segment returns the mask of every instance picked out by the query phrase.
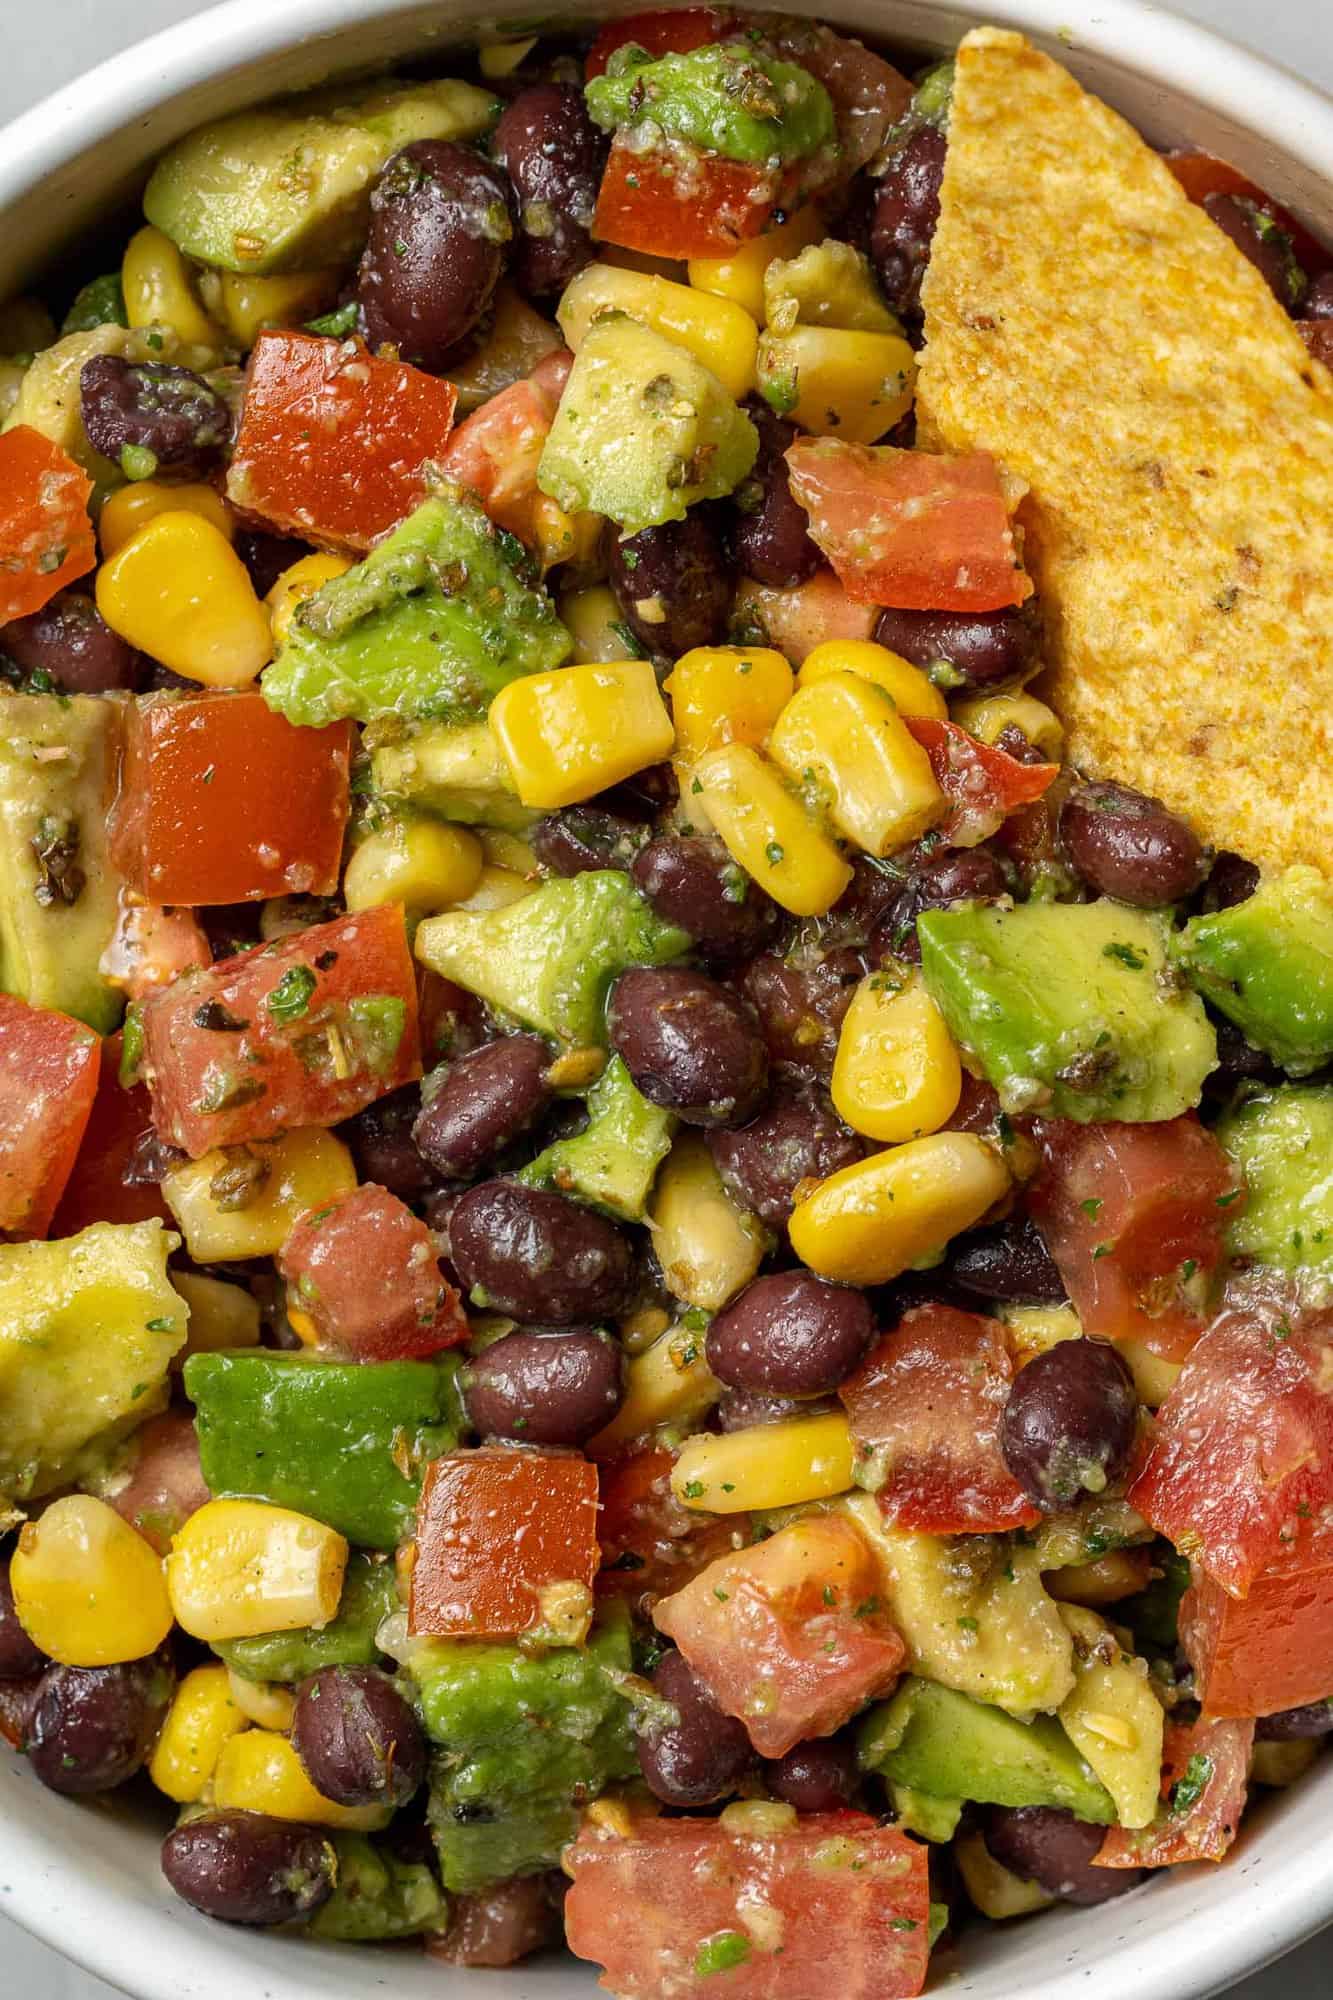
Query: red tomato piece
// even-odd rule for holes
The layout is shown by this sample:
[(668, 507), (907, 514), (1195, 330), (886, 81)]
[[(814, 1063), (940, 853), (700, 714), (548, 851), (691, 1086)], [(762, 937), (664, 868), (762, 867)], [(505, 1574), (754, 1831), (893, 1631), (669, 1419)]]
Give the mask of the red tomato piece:
[(1333, 252), (1314, 237), (1299, 220), (1238, 169), (1206, 152), (1181, 150), (1166, 153), (1165, 162), (1190, 199), (1200, 205), (1211, 194), (1233, 195), (1251, 201), (1289, 236), (1297, 259), (1309, 275), (1315, 276), (1333, 265)]
[(632, 42), (645, 49), (653, 59), (672, 53), (688, 53), (724, 38), (735, 19), (731, 13), (717, 9), (686, 9), (676, 11), (647, 12), (604, 24), (594, 39), (585, 62), (585, 76), (590, 79), (605, 73), (613, 53)]
[(19, 425), (0, 436), (0, 625), (40, 610), (57, 592), (96, 566), (96, 544), (87, 505), (93, 484), (78, 465), (44, 435), (29, 426)]
[(162, 1151), (154, 1126), (149, 1092), (141, 1084), (127, 1089), (118, 1080), (123, 1039), (118, 1033), (102, 1042), (96, 1092), (81, 1144), (48, 1232), (56, 1238), (75, 1234), (97, 1221), (130, 1223), (157, 1218), (171, 1225), (175, 1223), (153, 1174), (153, 1155)]
[(1107, 1339), (1141, 1341), (1166, 1359), (1183, 1360), (1207, 1322), (1192, 1280), (1209, 1278), (1222, 1257), (1225, 1228), (1239, 1198), (1235, 1170), (1218, 1143), (1192, 1113), (1157, 1124), (1109, 1123), (1091, 1126), (1047, 1118), (1034, 1123), (1045, 1169), (1029, 1194), (1029, 1206), (1087, 1333)]
[(756, 642), (769, 644), (784, 654), (794, 666), (800, 666), (808, 654), (821, 644), (834, 639), (868, 640), (872, 637), (877, 616), (875, 608), (852, 601), (830, 569), (820, 569), (807, 583), (778, 589), (743, 580), (736, 598), (737, 616), (758, 628), (763, 637)]
[(122, 887), (118, 895), (117, 924), (101, 961), (103, 975), (135, 1001), (171, 982), (185, 971), (212, 963), (212, 954), (205, 933), (190, 909), (164, 906), (143, 901), (135, 892)]
[(1158, 1415), (1156, 1433), (1145, 1463), (1129, 1490), (1128, 1499), (1154, 1527), (1234, 1597), (1242, 1598), (1298, 1532), (1299, 1524), (1333, 1504), (1333, 1312), (1316, 1313), (1302, 1320), (1270, 1300), (1226, 1310), (1196, 1342)]
[(728, 257), (740, 244), (764, 232), (781, 191), (773, 176), (750, 164), (687, 149), (637, 152), (618, 134), (612, 145), (598, 195), (593, 226), (593, 236), (607, 243), (669, 259)]
[(9, 1241), (45, 1238), (79, 1152), (97, 1092), (100, 1063), (99, 1038), (85, 1025), (59, 1012), (32, 1007), (9, 994), (0, 994), (0, 1237)]
[(195, 1158), (214, 1148), (272, 1137), (291, 1128), (334, 1125), (421, 1074), (416, 987), (401, 905), (386, 905), (346, 915), (184, 976), (143, 1003), (144, 1068), (158, 1131)]
[(955, 457), (882, 445), (871, 447), (828, 438), (800, 438), (785, 453), (793, 492), (809, 516), (811, 537), (828, 558), (850, 596), (858, 602), (902, 608), (983, 611), (1023, 603), (1034, 587), (1020, 566), (999, 472), (992, 457), (984, 451)]
[(647, 1617), (658, 1599), (680, 1590), (713, 1561), (734, 1549), (733, 1535), (750, 1536), (750, 1515), (713, 1516), (683, 1507), (671, 1491), (672, 1453), (649, 1448), (599, 1467), (599, 1540), (603, 1566), (597, 1578), (598, 1594), (627, 1597)]
[(1035, 1524), (1041, 1517), (1005, 1466), (999, 1443), (999, 1429), (1014, 1371), (999, 1321), (935, 1303), (909, 1310), (840, 1390), (859, 1458), (876, 1479), (880, 1507), (887, 1519), (929, 1534), (998, 1533)]
[(323, 1210), (304, 1216), (295, 1226), (278, 1259), (279, 1270), (294, 1292), (293, 1304), (309, 1317), (318, 1332), (318, 1348), (338, 1351), (344, 1358), (368, 1362), (425, 1357), (468, 1339), (468, 1326), (456, 1292), (443, 1278), (430, 1230), (399, 1198), (377, 1184), (365, 1184)]
[(654, 1624), (674, 1641), (725, 1713), (741, 1719), (758, 1753), (777, 1758), (806, 1737), (831, 1735), (867, 1701), (888, 1691), (900, 1674), (906, 1648), (882, 1605), (878, 1565), (864, 1538), (847, 1519), (831, 1515), (800, 1519), (762, 1543), (713, 1562), (685, 1588), (655, 1605)]
[(216, 905), (294, 893), (330, 894), (337, 888), (348, 808), (352, 725), (343, 721), (318, 730), (296, 727), (269, 708), (258, 689), (229, 693), (149, 697), (130, 705), (119, 793), (110, 821), (112, 861), (143, 901), (156, 904)]
[(962, 847), (975, 846), (993, 834), (1010, 813), (1039, 799), (1060, 773), (1058, 764), (1027, 764), (994, 747), (980, 742), (956, 723), (929, 718), (904, 717), (908, 729), (928, 754), (935, 780), (951, 802), (951, 812), (939, 830), (947, 844)]
[(1204, 1861), (1221, 1862), (1234, 1842), (1246, 1801), (1249, 1763), (1255, 1731), (1254, 1721), (1202, 1721), (1189, 1726), (1169, 1722), (1165, 1732), (1162, 1804), (1153, 1823), (1137, 1831), (1118, 1827), (1109, 1830), (1094, 1865), (1115, 1868), (1152, 1868)]
[(213, 1497), (202, 1477), (193, 1413), (185, 1410), (170, 1410), (149, 1420), (134, 1437), (134, 1455), (126, 1483), (107, 1493), (107, 1502), (163, 1556), (168, 1554), (172, 1538), (190, 1516)]
[(732, 2000), (838, 2000), (912, 2000), (924, 1985), (929, 1959), (928, 1849), (892, 1827), (878, 1826), (864, 1813), (807, 1814), (782, 1832), (753, 1835), (729, 1827), (724, 1819), (641, 1818), (627, 1837), (587, 1823), (564, 1859), (573, 1880), (563, 1907), (567, 1941), (572, 1952), (604, 1967), (601, 1986), (624, 2000), (710, 2000), (720, 1993)]
[(451, 382), (401, 362), (370, 354), (363, 343), (286, 330), (260, 332), (252, 350), (238, 436), (227, 483), (228, 499), (278, 532), (342, 548), (365, 551), (425, 498), (431, 467), (442, 454), (453, 420), (457, 392)]
[(1240, 1603), (1198, 1568), (1180, 1606), (1179, 1639), (1192, 1666), (1205, 1717), (1236, 1718), (1271, 1715), (1333, 1696), (1333, 1534), (1302, 1522), (1300, 1533), (1255, 1580), (1246, 1599)]
[(455, 430), (439, 462), (443, 474), (472, 490), (495, 523), (529, 541), (534, 537), (533, 505), (541, 498), (537, 484), (537, 467), (574, 357), (562, 348), (544, 359), (533, 375), (514, 384), (488, 400)]
[(598, 1566), (596, 1468), (584, 1459), (494, 1448), (458, 1451), (433, 1462), (428, 1468), (419, 1510), (410, 1595), (409, 1631), (415, 1636), (513, 1638), (544, 1624), (543, 1594), (551, 1585), (576, 1583), (591, 1588)]

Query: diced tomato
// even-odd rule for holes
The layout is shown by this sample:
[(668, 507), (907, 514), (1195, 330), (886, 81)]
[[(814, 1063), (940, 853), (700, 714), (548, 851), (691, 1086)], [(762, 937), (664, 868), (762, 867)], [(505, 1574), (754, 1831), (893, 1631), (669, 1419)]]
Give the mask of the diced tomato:
[(764, 586), (743, 578), (736, 596), (737, 621), (760, 628), (762, 643), (772, 645), (798, 667), (819, 644), (836, 639), (868, 640), (872, 637), (877, 615), (875, 608), (852, 601), (830, 569), (820, 569), (807, 583), (783, 588)]
[(580, 1584), (590, 1589), (598, 1567), (596, 1468), (584, 1459), (494, 1448), (459, 1451), (434, 1461), (428, 1468), (418, 1516), (410, 1595), (409, 1630), (415, 1636), (512, 1638), (541, 1627), (551, 1615), (550, 1602), (542, 1599), (552, 1585)]
[(104, 977), (135, 1001), (171, 982), (187, 970), (211, 964), (212, 956), (206, 935), (190, 909), (147, 903), (134, 891), (123, 887), (119, 890), (116, 927), (99, 965)]
[(718, 155), (677, 148), (639, 153), (618, 134), (612, 145), (600, 187), (592, 232), (601, 241), (667, 259), (722, 258), (764, 231), (780, 198), (780, 183), (765, 169)]
[(1297, 1536), (1255, 1580), (1246, 1599), (1240, 1603), (1198, 1568), (1179, 1608), (1180, 1642), (1191, 1664), (1205, 1717), (1238, 1718), (1268, 1715), (1333, 1697), (1333, 1532), (1312, 1522), (1302, 1522)]
[(96, 544), (87, 505), (93, 483), (65, 452), (32, 427), (20, 425), (0, 435), (0, 625), (40, 610), (56, 593), (96, 566)]
[(1147, 1460), (1127, 1496), (1151, 1524), (1229, 1593), (1240, 1599), (1296, 1535), (1302, 1519), (1316, 1518), (1333, 1503), (1333, 1312), (1313, 1313), (1302, 1320), (1266, 1299), (1225, 1311), (1195, 1344), (1158, 1415), (1156, 1434)]
[(1223, 1859), (1234, 1842), (1246, 1801), (1249, 1763), (1255, 1730), (1254, 1721), (1201, 1721), (1189, 1726), (1168, 1722), (1165, 1734), (1161, 1805), (1153, 1822), (1144, 1829), (1110, 1828), (1094, 1865), (1115, 1868), (1152, 1868)]
[(604, 1967), (601, 1987), (626, 2000), (715, 2000), (831, 2000), (909, 2000), (923, 1989), (929, 1958), (928, 1849), (890, 1826), (879, 1826), (866, 1814), (847, 1811), (802, 1815), (796, 1824), (778, 1833), (750, 1834), (717, 1819), (644, 1817), (625, 1835), (588, 1822), (564, 1858), (573, 1880), (563, 1909), (570, 1950)]
[(756, 1546), (714, 1561), (683, 1589), (655, 1605), (653, 1621), (679, 1648), (725, 1713), (740, 1718), (760, 1755), (778, 1758), (804, 1738), (832, 1734), (867, 1701), (887, 1691), (899, 1676), (906, 1650), (881, 1601), (879, 1567), (865, 1539), (848, 1520), (830, 1515), (801, 1519)]
[(591, 79), (604, 73), (612, 56), (620, 47), (633, 43), (645, 49), (653, 59), (672, 53), (686, 53), (724, 39), (736, 17), (724, 10), (687, 8), (677, 11), (656, 11), (639, 14), (604, 24), (594, 39), (585, 62), (586, 78)]
[(994, 747), (980, 742), (956, 723), (929, 718), (906, 717), (907, 727), (928, 754), (935, 780), (951, 802), (952, 811), (939, 829), (946, 843), (961, 847), (975, 846), (992, 835), (1012, 811), (1037, 801), (1060, 773), (1058, 764), (1027, 764)]
[(170, 1410), (147, 1421), (131, 1443), (132, 1461), (125, 1483), (112, 1485), (105, 1494), (109, 1504), (162, 1555), (168, 1554), (172, 1539), (189, 1517), (212, 1498), (200, 1468), (198, 1441), (192, 1411)]
[(627, 1597), (647, 1617), (657, 1599), (680, 1590), (709, 1564), (735, 1547), (734, 1536), (749, 1539), (750, 1515), (715, 1516), (683, 1507), (671, 1491), (670, 1480), (673, 1458), (668, 1450), (642, 1450), (599, 1467), (599, 1540), (603, 1566), (597, 1578), (598, 1594)]
[(1307, 273), (1313, 277), (1333, 265), (1333, 251), (1317, 240), (1298, 219), (1238, 169), (1206, 152), (1181, 150), (1166, 153), (1165, 162), (1190, 199), (1200, 205), (1211, 194), (1233, 195), (1252, 202), (1290, 237), (1295, 255)]
[(955, 457), (884, 445), (870, 447), (828, 438), (800, 438), (785, 453), (793, 493), (808, 514), (812, 538), (828, 558), (850, 596), (859, 602), (910, 609), (981, 611), (1022, 604), (1033, 589), (1019, 562), (1002, 484), (994, 459), (984, 451)]
[(402, 906), (394, 904), (351, 913), (187, 975), (143, 1003), (144, 1068), (158, 1131), (195, 1158), (215, 1147), (241, 1144), (299, 1127), (334, 1125), (421, 1074), (416, 989)]
[(100, 1063), (99, 1039), (88, 1027), (59, 1012), (32, 1007), (10, 995), (0, 993), (0, 1238), (11, 1241), (45, 1237), (83, 1140), (97, 1092)]
[(874, 1481), (884, 1516), (908, 1528), (931, 1534), (997, 1533), (1035, 1524), (1041, 1517), (1007, 1469), (999, 1446), (999, 1429), (1014, 1371), (999, 1321), (934, 1303), (909, 1310), (839, 1391), (863, 1468), (861, 1484)]
[(49, 1233), (56, 1238), (75, 1234), (97, 1221), (129, 1223), (157, 1218), (172, 1224), (173, 1218), (150, 1171), (150, 1154), (162, 1150), (153, 1123), (150, 1095), (144, 1086), (124, 1087), (119, 1078), (123, 1037), (117, 1034), (102, 1041), (97, 1086), (91, 1112), (73, 1168), (55, 1212)]
[(294, 1291), (294, 1305), (310, 1319), (318, 1333), (318, 1346), (354, 1360), (370, 1362), (428, 1356), (468, 1339), (470, 1332), (456, 1292), (443, 1278), (430, 1230), (399, 1198), (382, 1187), (367, 1183), (325, 1209), (306, 1215), (296, 1224), (278, 1259), (280, 1272)]
[(457, 394), (449, 380), (370, 353), (359, 340), (338, 341), (298, 331), (261, 331), (252, 350), (239, 431), (227, 483), (229, 500), (276, 531), (343, 548), (364, 550), (419, 505), (449, 435)]
[(555, 412), (572, 364), (573, 356), (563, 348), (545, 358), (534, 373), (489, 399), (455, 430), (439, 462), (443, 474), (473, 491), (496, 524), (529, 541), (533, 539), (533, 508), (540, 497), (536, 473)]

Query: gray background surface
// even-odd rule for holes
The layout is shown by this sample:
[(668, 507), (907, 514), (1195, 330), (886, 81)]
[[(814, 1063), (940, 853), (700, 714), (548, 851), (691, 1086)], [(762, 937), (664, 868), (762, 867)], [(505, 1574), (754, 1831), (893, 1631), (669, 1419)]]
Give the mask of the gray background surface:
[[(204, 10), (200, 0), (42, 0), (38, 7), (23, 6), (23, 34), (7, 36), (0, 76), (0, 124), (63, 82), (144, 35)], [(1333, 0), (1176, 0), (1177, 10), (1255, 48), (1333, 93)], [(111, 1989), (71, 1967), (0, 1919), (0, 1993), (42, 2000), (116, 2000)], [(1234, 2000), (1328, 2000), (1333, 1991), (1333, 1931), (1235, 1990)], [(0, 0), (0, 14), (21, 8), (23, 0)], [(237, 2000), (255, 2000), (238, 1991)]]

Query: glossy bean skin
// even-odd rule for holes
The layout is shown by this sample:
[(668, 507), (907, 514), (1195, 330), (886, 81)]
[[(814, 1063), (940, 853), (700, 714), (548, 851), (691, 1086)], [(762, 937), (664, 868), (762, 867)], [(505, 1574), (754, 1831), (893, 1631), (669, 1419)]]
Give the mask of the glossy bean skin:
[(1290, 1741), (1319, 1739), (1333, 1734), (1333, 1693), (1327, 1699), (1259, 1718), (1256, 1727), (1256, 1741)]
[(715, 1406), (715, 1412), (720, 1430), (727, 1433), (810, 1415), (819, 1406), (817, 1401), (761, 1394), (738, 1390), (726, 1390)]
[(724, 848), (702, 838), (661, 835), (639, 851), (631, 870), (632, 877), (660, 918), (687, 931), (701, 956), (719, 964), (731, 964), (754, 956), (769, 944), (782, 919), (775, 903), (731, 861)]
[(229, 1811), (187, 1821), (167, 1835), (160, 1854), (163, 1873), (176, 1894), (201, 1913), (225, 1922), (262, 1927), (282, 1925), (311, 1916), (331, 1895), (336, 1877), (336, 1851), (328, 1834), (321, 1829), (250, 1812)]
[(410, 1801), (426, 1776), (427, 1743), (415, 1714), (388, 1676), (371, 1667), (328, 1666), (306, 1679), (299, 1689), (290, 1733), (293, 1747), (316, 1789), (337, 1803), (351, 1807), (373, 1805), (400, 1807)]
[(1073, 867), (1095, 892), (1141, 908), (1160, 908), (1192, 894), (1207, 873), (1207, 859), (1201, 843), (1190, 827), (1160, 801), (1122, 785), (1109, 782), (1077, 786), (1065, 801), (1060, 814), (1060, 834)]
[(546, 1079), (550, 1059), (543, 1041), (532, 1035), (511, 1035), (479, 1047), (451, 1062), (439, 1086), (428, 1094), (412, 1129), (415, 1146), (434, 1173), (449, 1181), (471, 1178), (538, 1120), (553, 1097)]
[(548, 1332), (519, 1328), (490, 1345), (470, 1364), (466, 1376), (465, 1402), (471, 1426), (484, 1438), (501, 1438), (534, 1445), (578, 1447), (613, 1420), (622, 1403), (625, 1384), (625, 1358), (620, 1345), (591, 1327)]
[(1036, 1883), (1048, 1893), (1075, 1904), (1089, 1906), (1108, 1901), (1136, 1886), (1145, 1878), (1142, 1870), (1100, 1868), (1093, 1864), (1105, 1837), (1105, 1828), (1077, 1820), (1070, 1812), (1049, 1807), (991, 1808), (983, 1815), (983, 1841), (995, 1860), (1022, 1879)]
[(611, 1221), (560, 1195), (493, 1179), (470, 1189), (455, 1201), (448, 1218), (448, 1253), (466, 1289), (483, 1294), (490, 1307), (529, 1324), (575, 1325), (611, 1317), (629, 1302), (634, 1286), (634, 1257), (626, 1235)]
[(764, 1043), (754, 1019), (733, 990), (704, 974), (684, 968), (634, 968), (621, 975), (612, 990), (607, 1017), (609, 1038), (641, 1093), (653, 1103), (672, 1109), (687, 1123), (709, 1127), (741, 1126), (758, 1110), (766, 1089), (768, 1068)]
[(61, 693), (100, 694), (138, 690), (150, 671), (147, 659), (107, 626), (91, 598), (71, 589), (59, 593), (38, 612), (0, 628), (0, 653), (6, 654), (26, 675), (47, 675)]
[(792, 494), (784, 454), (797, 436), (796, 426), (776, 414), (760, 396), (750, 396), (744, 406), (759, 435), (759, 453), (750, 475), (733, 496), (735, 515), (731, 535), (732, 552), (739, 571), (761, 584), (777, 588), (795, 586), (809, 580), (821, 563), (821, 553), (808, 532), (808, 515)]
[(558, 1939), (562, 1877), (546, 1875), (517, 1877), (473, 1894), (451, 1897), (448, 1930), (425, 1938), (426, 1955), (450, 1965), (501, 1968), (510, 1966)]
[(421, 1197), (435, 1184), (433, 1175), (412, 1137), (413, 1124), (421, 1114), (421, 1095), (418, 1085), (409, 1085), (375, 1102), (339, 1128), (339, 1133), (352, 1151), (360, 1181), (378, 1184), (409, 1203)]
[(244, 529), (237, 534), (234, 544), (235, 551), (245, 567), (257, 596), (264, 598), (287, 569), (312, 552), (311, 545), (296, 538), (277, 535), (264, 530)]
[(844, 1735), (801, 1742), (779, 1759), (764, 1764), (764, 1778), (770, 1792), (777, 1799), (796, 1808), (798, 1812), (832, 1812), (849, 1804), (860, 1780), (854, 1740)]
[(731, 583), (723, 546), (709, 517), (696, 506), (682, 521), (646, 528), (622, 541), (614, 538), (609, 545), (608, 580), (630, 631), (651, 656), (673, 661), (694, 648), (722, 642), (731, 601)]
[(678, 1720), (673, 1724), (650, 1723), (637, 1737), (637, 1754), (643, 1778), (654, 1795), (669, 1806), (703, 1806), (730, 1796), (754, 1758), (744, 1724), (724, 1714), (679, 1652), (670, 1651), (660, 1660), (651, 1678), (655, 1692), (675, 1708)]
[(1206, 195), (1201, 204), (1208, 215), (1256, 269), (1288, 313), (1297, 312), (1305, 300), (1309, 281), (1285, 232), (1271, 222), (1253, 202), (1235, 194), (1216, 192)]
[(606, 150), (606, 140), (589, 118), (580, 88), (570, 83), (542, 82), (522, 90), (503, 110), (490, 144), (493, 157), (507, 172), (518, 199), (519, 219), (513, 266), (515, 279), (524, 294), (541, 299), (561, 292), (594, 255), (590, 231)]
[(0, 1568), (0, 1680), (25, 1680), (43, 1672), (51, 1663), (48, 1657), (28, 1636), (19, 1620), (15, 1606), (9, 1572), (9, 1562), (6, 1558)]
[(910, 869), (899, 892), (880, 916), (871, 933), (870, 948), (876, 959), (895, 957), (919, 964), (921, 953), (915, 921), (926, 910), (945, 909), (959, 902), (992, 902), (1008, 893), (1008, 882), (997, 856), (984, 846), (957, 850), (943, 849), (917, 859)]
[(69, 1795), (93, 1794), (114, 1789), (136, 1773), (147, 1758), (171, 1696), (174, 1677), (164, 1654), (125, 1664), (94, 1668), (53, 1665), (38, 1684), (25, 1747), (36, 1776), (51, 1790)]
[(860, 954), (850, 949), (825, 951), (808, 962), (767, 952), (753, 959), (740, 976), (738, 985), (758, 1017), (771, 1060), (827, 1079), (831, 1074), (839, 1033), (855, 988), (867, 968)]
[(540, 864), (549, 873), (569, 878), (584, 872), (612, 869), (628, 870), (646, 840), (643, 824), (593, 804), (575, 806), (542, 819), (533, 829), (529, 840)]
[(885, 609), (878, 616), (875, 633), (877, 642), (924, 670), (937, 660), (947, 661), (969, 686), (977, 687), (1016, 676), (1028, 664), (1035, 646), (1034, 622), (1019, 609), (1003, 609), (982, 613)]
[(404, 360), (437, 371), (479, 322), (489, 306), (513, 235), (512, 192), (503, 171), (466, 147), (443, 140), (419, 140), (390, 158), (372, 192), (369, 234), (358, 272), (358, 295), (366, 336), (372, 348), (389, 341), (398, 346)]
[(81, 412), (89, 440), (95, 449), (118, 465), (125, 447), (151, 452), (159, 467), (207, 472), (217, 461), (232, 432), (232, 416), (226, 401), (203, 377), (186, 368), (162, 363), (132, 363), (113, 355), (97, 355), (85, 362), (80, 373)]
[(865, 1142), (839, 1119), (826, 1090), (814, 1080), (786, 1069), (779, 1072), (768, 1100), (756, 1118), (738, 1130), (711, 1132), (707, 1140), (716, 1166), (736, 1199), (774, 1232), (784, 1231), (791, 1217), (797, 1187), (805, 1180), (821, 1180), (864, 1156)]
[(1301, 317), (1313, 320), (1333, 320), (1333, 270), (1326, 270), (1311, 281), (1302, 306)]
[(1101, 1492), (1126, 1470), (1136, 1436), (1138, 1400), (1131, 1372), (1120, 1353), (1108, 1343), (1086, 1338), (1064, 1341), (1036, 1357), (1020, 1370), (1011, 1388), (1001, 1423), (1000, 1445), (1008, 1470), (1037, 1504), (1048, 1509), (1069, 1505), (1084, 1492)]
[(757, 1277), (711, 1322), (706, 1338), (707, 1358), (715, 1375), (730, 1387), (759, 1394), (798, 1398), (828, 1395), (857, 1368), (875, 1335), (875, 1320), (867, 1295), (851, 1287), (832, 1284), (803, 1269)]
[(1229, 850), (1222, 850), (1215, 857), (1203, 891), (1203, 905), (1212, 911), (1233, 907), (1249, 899), (1257, 889), (1261, 878), (1259, 868), (1252, 862)]
[(895, 154), (881, 180), (870, 221), (870, 254), (889, 304), (899, 313), (914, 314), (920, 310), (920, 288), (939, 214), (940, 191), (947, 143), (945, 134), (931, 126), (918, 129)]
[(1066, 1299), (1065, 1285), (1035, 1225), (1028, 1218), (1016, 1218), (961, 1236), (952, 1243), (947, 1260), (947, 1272), (954, 1283), (983, 1298), (997, 1301), (1058, 1304)]

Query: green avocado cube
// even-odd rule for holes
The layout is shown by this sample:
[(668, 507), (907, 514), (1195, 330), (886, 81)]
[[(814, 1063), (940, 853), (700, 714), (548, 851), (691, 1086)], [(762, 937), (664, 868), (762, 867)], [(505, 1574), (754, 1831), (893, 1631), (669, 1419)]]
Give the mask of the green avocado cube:
[(630, 42), (614, 54), (606, 72), (588, 82), (585, 93), (589, 115), (604, 129), (647, 126), (685, 145), (766, 168), (774, 160), (787, 162), (806, 157), (836, 142), (836, 122), (829, 94), (808, 69), (764, 54), (746, 43), (734, 42), (651, 58), (643, 48)]
[(1172, 956), (1194, 987), (1242, 1031), (1246, 1038), (1294, 1075), (1307, 1075), (1333, 1056), (1333, 891), (1319, 870), (1296, 865), (1261, 886), (1251, 898), (1227, 909), (1191, 919), (1172, 941)]
[(642, 1221), (657, 1170), (668, 1153), (677, 1122), (673, 1113), (647, 1101), (635, 1086), (621, 1057), (613, 1056), (587, 1095), (588, 1125), (573, 1137), (553, 1142), (515, 1177), (528, 1186), (558, 1190), (620, 1219)]
[(1216, 1135), (1244, 1178), (1248, 1195), (1229, 1224), (1228, 1245), (1233, 1258), (1301, 1276), (1308, 1284), (1325, 1285), (1333, 1276), (1333, 1085), (1276, 1086), (1239, 1101), (1217, 1125)]
[(295, 1684), (327, 1666), (377, 1665), (382, 1657), (375, 1638), (382, 1622), (400, 1607), (393, 1563), (353, 1550), (347, 1565), (336, 1616), (324, 1627), (308, 1627), (215, 1643), (214, 1649), (235, 1673), (248, 1681)]
[(430, 1868), (423, 1863), (404, 1860), (362, 1835), (338, 1834), (333, 1837), (338, 1862), (335, 1889), (308, 1925), (309, 1934), (322, 1939), (358, 1942), (382, 1942), (446, 1929), (448, 1921), (447, 1901)]
[(372, 756), (372, 777), (377, 794), (446, 820), (524, 833), (542, 817), (541, 812), (523, 806), (495, 738), (486, 721), (457, 724), (425, 723), (398, 740), (375, 746)]

